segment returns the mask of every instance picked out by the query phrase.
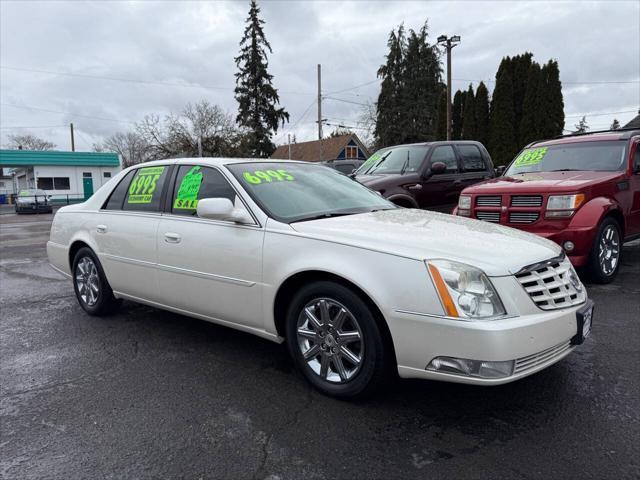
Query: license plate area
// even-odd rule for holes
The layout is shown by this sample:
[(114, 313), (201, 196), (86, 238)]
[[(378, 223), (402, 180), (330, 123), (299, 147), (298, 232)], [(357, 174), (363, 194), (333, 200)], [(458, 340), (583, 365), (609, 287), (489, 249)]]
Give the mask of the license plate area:
[(571, 345), (581, 345), (591, 332), (593, 318), (594, 304), (592, 300), (588, 300), (586, 304), (576, 312), (577, 332), (575, 336), (571, 340)]

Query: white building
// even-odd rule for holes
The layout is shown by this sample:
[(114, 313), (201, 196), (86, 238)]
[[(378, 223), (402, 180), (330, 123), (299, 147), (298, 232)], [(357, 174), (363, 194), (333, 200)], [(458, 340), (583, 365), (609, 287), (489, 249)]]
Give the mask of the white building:
[(16, 193), (25, 188), (36, 188), (44, 190), (53, 197), (53, 201), (82, 201), (90, 196), (107, 181), (121, 170), (121, 162), (119, 156), (114, 153), (48, 151), (14, 150), (0, 150), (0, 167), (11, 174), (12, 179), (11, 186), (5, 185), (6, 193)]

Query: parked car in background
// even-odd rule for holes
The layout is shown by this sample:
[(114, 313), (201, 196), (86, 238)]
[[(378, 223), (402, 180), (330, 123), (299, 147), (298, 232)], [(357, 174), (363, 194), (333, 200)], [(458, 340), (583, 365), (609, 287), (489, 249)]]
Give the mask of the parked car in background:
[(612, 281), (618, 272), (622, 244), (640, 236), (640, 130), (632, 129), (566, 136), (530, 144), (513, 160), (502, 177), (472, 186), (462, 192), (455, 214), (510, 226), (533, 233), (552, 240), (562, 246), (575, 267), (588, 267), (595, 281), (605, 283)]
[(50, 201), (49, 202), (50, 197), (44, 190), (36, 189), (23, 189), (18, 194), (16, 198), (15, 209), (15, 213), (52, 213), (52, 207)]
[(364, 160), (352, 159), (348, 159), (344, 160), (337, 160), (327, 161), (320, 163), (323, 165), (334, 169), (346, 175), (350, 175), (361, 166), (364, 162)]
[[(47, 248), (50, 263), (70, 279), (80, 305), (90, 315), (103, 315), (116, 308), (123, 298), (232, 327), (277, 342), (286, 342), (294, 362), (311, 384), (326, 394), (349, 398), (365, 395), (384, 384), (394, 370), (401, 376), (483, 385), (507, 383), (537, 372), (564, 358), (590, 334), (593, 303), (557, 244), (531, 234), (440, 213), (401, 208), (336, 171), (311, 163), (217, 158), (190, 158), (146, 163), (126, 169), (84, 203), (59, 208), (54, 219)], [(550, 296), (547, 284), (540, 280), (540, 273), (563, 285), (561, 294)]]
[(384, 148), (374, 153), (355, 173), (356, 180), (379, 193), (397, 205), (409, 208), (418, 208), (449, 212), (456, 205), (460, 192), (466, 187), (495, 176), (494, 168), (488, 152), (481, 143), (473, 141), (453, 141), (449, 142), (436, 142), (402, 145)]

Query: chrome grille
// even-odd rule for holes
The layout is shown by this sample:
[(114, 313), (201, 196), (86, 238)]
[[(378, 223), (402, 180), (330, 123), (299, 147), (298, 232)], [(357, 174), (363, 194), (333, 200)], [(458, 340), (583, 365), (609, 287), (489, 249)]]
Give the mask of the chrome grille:
[(521, 195), (523, 196), (511, 196), (511, 206), (526, 207), (540, 207), (542, 204), (542, 196), (536, 195), (531, 196), (527, 196)]
[(570, 341), (568, 341), (534, 354), (516, 359), (515, 363), (514, 374), (521, 373), (532, 369), (540, 365), (550, 361), (560, 356), (571, 348)]
[(527, 224), (535, 222), (539, 217), (539, 212), (511, 212), (509, 215), (509, 222), (512, 223)]
[(480, 220), (486, 221), (488, 222), (499, 223), (500, 219), (500, 212), (499, 212), (498, 212), (476, 211), (476, 218)]
[(525, 290), (537, 306), (544, 310), (550, 310), (570, 307), (583, 303), (586, 299), (585, 290), (569, 260), (564, 256), (525, 268), (515, 275)]
[(499, 195), (495, 196), (478, 196), (476, 199), (476, 205), (479, 206), (501, 206), (501, 197), (502, 196)]

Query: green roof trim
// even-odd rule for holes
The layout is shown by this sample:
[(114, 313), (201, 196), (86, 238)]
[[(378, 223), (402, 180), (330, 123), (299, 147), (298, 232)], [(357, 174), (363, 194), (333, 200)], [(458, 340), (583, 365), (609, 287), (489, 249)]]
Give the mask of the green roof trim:
[(11, 150), (4, 149), (0, 151), (0, 167), (44, 166), (86, 166), (109, 167), (116, 167), (120, 166), (119, 154), (113, 153), (85, 152), (51, 151)]

